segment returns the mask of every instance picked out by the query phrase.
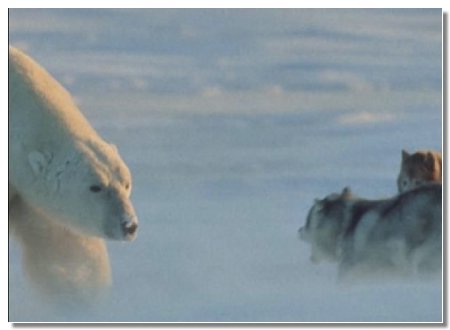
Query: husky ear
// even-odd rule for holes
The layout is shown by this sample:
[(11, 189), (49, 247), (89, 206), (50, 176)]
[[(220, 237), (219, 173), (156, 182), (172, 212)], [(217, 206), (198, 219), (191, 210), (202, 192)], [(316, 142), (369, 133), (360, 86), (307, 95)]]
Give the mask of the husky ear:
[(425, 159), (425, 164), (426, 168), (430, 170), (430, 171), (434, 171), (436, 167), (435, 160), (435, 158), (432, 152), (427, 152)]
[(35, 176), (38, 176), (42, 174), (45, 170), (48, 164), (48, 162), (44, 154), (38, 151), (33, 151), (28, 154), (28, 161)]
[(410, 155), (409, 154), (406, 150), (403, 149), (402, 152), (402, 161), (404, 161), (409, 158)]
[(347, 197), (347, 198), (351, 196), (351, 191), (349, 187), (345, 187), (342, 192), (341, 195), (343, 197)]

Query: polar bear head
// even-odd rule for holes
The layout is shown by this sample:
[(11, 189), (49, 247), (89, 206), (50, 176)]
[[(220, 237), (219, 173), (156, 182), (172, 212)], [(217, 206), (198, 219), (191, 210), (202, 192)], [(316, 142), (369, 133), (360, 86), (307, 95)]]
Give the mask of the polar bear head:
[(105, 142), (97, 136), (97, 138), (83, 141), (74, 141), (70, 147), (63, 147), (56, 151), (33, 151), (27, 157), (35, 177), (34, 190), (38, 205), (54, 215), (67, 225), (87, 234), (115, 240), (131, 240), (135, 238), (137, 226), (137, 218), (130, 199), (131, 189), (131, 176), (127, 167), (119, 155), (116, 147)]

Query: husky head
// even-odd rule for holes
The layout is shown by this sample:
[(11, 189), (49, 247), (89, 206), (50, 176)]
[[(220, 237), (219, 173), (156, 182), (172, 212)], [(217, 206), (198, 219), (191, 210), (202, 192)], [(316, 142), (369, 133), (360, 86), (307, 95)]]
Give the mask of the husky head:
[(440, 153), (433, 151), (418, 151), (410, 155), (406, 150), (402, 150), (402, 155), (401, 168), (397, 180), (398, 191), (401, 193), (413, 189), (418, 186), (431, 182), (441, 182), (442, 174), (442, 162)]
[(329, 195), (323, 199), (316, 199), (308, 214), (305, 225), (299, 229), (299, 236), (302, 240), (311, 244), (311, 255), (310, 260), (315, 263), (325, 260), (332, 261), (338, 261), (340, 253), (339, 240), (343, 230), (343, 225), (347, 208), (348, 200), (352, 198), (351, 190), (346, 186), (340, 194), (336, 193)]

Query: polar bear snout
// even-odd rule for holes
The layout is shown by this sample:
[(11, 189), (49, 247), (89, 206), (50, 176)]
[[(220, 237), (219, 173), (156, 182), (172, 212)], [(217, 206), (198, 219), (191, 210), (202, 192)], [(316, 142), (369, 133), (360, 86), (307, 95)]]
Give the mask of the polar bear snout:
[(130, 241), (135, 239), (137, 233), (138, 223), (138, 218), (131, 202), (127, 195), (119, 189), (108, 189), (108, 198), (103, 199), (105, 207), (107, 211), (104, 218), (106, 222), (105, 221), (104, 227), (107, 238), (114, 240), (121, 240)]
[(102, 236), (107, 239), (116, 240), (132, 241), (136, 238), (138, 225), (137, 217), (134, 215), (124, 215), (118, 218), (116, 217), (110, 218), (108, 222), (106, 223), (104, 232)]

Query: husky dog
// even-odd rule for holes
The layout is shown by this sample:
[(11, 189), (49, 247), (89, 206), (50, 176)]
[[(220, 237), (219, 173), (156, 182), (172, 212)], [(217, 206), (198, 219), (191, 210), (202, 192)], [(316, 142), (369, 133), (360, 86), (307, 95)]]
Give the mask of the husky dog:
[(316, 200), (309, 212), (305, 225), (299, 229), (299, 235), (301, 239), (311, 244), (311, 261), (315, 263), (324, 260), (339, 262), (339, 275), (341, 279), (350, 275), (374, 275), (378, 277), (382, 274), (389, 275), (426, 275), (440, 272), (442, 264), (442, 185), (432, 183), (420, 186), (390, 199), (378, 200), (368, 200), (359, 198), (353, 195), (348, 187), (339, 194), (332, 194), (320, 200)]
[(398, 191), (401, 193), (428, 182), (442, 182), (442, 159), (440, 153), (435, 151), (418, 151), (410, 155), (406, 150), (402, 150), (402, 159), (400, 171), (397, 180)]

